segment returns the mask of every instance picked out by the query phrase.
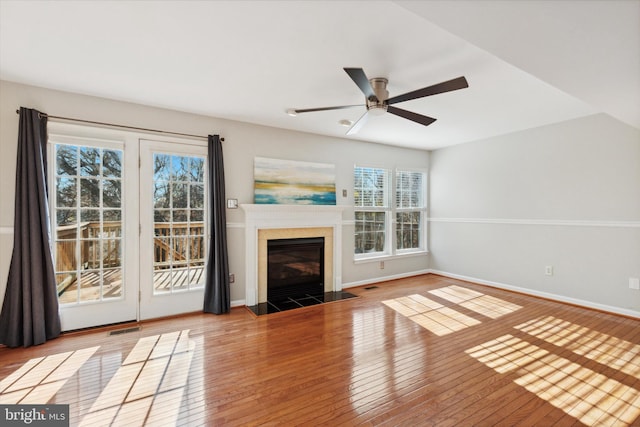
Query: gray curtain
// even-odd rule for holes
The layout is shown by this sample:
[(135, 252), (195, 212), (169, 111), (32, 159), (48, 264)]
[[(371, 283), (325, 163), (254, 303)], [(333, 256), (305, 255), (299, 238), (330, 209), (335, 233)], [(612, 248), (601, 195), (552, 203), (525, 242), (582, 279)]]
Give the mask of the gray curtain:
[(36, 110), (20, 108), (15, 195), (14, 244), (7, 284), (0, 319), (0, 342), (9, 347), (29, 346), (41, 344), (60, 335), (61, 331), (55, 276), (51, 251), (49, 227), (46, 150), (47, 146), (47, 117)]
[(230, 311), (230, 289), (226, 229), (225, 184), (222, 146), (219, 135), (208, 135), (208, 168), (210, 195), (209, 200), (210, 229), (211, 237), (206, 275), (204, 306), (204, 312), (222, 314)]

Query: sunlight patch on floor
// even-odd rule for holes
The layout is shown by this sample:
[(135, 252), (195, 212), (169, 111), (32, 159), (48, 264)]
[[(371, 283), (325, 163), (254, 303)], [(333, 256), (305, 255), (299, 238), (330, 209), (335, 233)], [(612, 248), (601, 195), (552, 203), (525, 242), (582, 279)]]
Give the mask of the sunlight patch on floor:
[(640, 379), (640, 345), (603, 333), (595, 331), (583, 326), (550, 316), (535, 319), (517, 326), (515, 328), (555, 345), (569, 349), (575, 353)]
[(126, 359), (93, 404), (89, 412), (82, 420), (81, 426), (116, 425), (156, 425), (157, 423), (165, 425), (175, 425), (177, 419), (195, 348), (195, 343), (189, 339), (189, 329), (165, 334), (142, 338), (138, 341)]
[(640, 414), (640, 391), (562, 357), (556, 355), (511, 335), (505, 335), (467, 350), (466, 353), (500, 373), (512, 373), (520, 375), (514, 382), (587, 425), (630, 425)]
[(0, 404), (46, 404), (67, 381), (97, 350), (99, 346), (81, 350), (62, 353), (32, 359), (0, 382)]
[[(387, 306), (418, 324), (436, 335), (441, 336), (467, 328), (481, 323), (481, 321), (468, 316), (429, 298), (418, 294), (415, 294), (381, 302)], [(429, 291), (433, 295), (446, 300), (489, 318), (495, 319), (518, 310), (521, 306), (459, 286), (450, 286)]]
[(487, 295), (485, 295), (460, 303), (460, 305), (470, 310), (488, 317), (494, 319), (498, 318), (516, 311), (522, 307), (516, 304), (510, 303), (501, 299)]
[(446, 287), (440, 288), (429, 291), (431, 294), (447, 300), (456, 304), (459, 304), (466, 301), (483, 296), (484, 294), (473, 290), (458, 286), (454, 285)]
[(435, 334), (441, 336), (464, 329), (470, 326), (480, 324), (481, 322), (418, 294), (389, 300), (382, 301), (382, 303), (426, 329)]
[(522, 307), (516, 304), (510, 303), (501, 299), (462, 287), (453, 285), (447, 287), (436, 289), (428, 292), (434, 295), (459, 305), (475, 312), (494, 319), (498, 318), (502, 316), (516, 311)]

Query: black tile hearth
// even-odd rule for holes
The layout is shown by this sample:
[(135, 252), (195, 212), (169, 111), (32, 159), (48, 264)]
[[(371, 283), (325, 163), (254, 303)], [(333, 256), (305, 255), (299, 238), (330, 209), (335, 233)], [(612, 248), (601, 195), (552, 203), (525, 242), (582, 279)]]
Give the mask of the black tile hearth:
[(261, 315), (285, 311), (298, 308), (347, 299), (353, 298), (357, 295), (342, 291), (336, 292), (326, 292), (323, 294), (317, 294), (313, 295), (307, 293), (294, 295), (290, 295), (285, 298), (270, 299), (265, 303), (261, 303), (257, 305), (246, 307), (257, 315)]

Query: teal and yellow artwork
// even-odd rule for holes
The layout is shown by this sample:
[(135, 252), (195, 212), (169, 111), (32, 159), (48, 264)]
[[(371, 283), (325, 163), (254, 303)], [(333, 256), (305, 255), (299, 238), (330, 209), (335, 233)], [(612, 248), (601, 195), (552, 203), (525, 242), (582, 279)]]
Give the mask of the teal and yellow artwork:
[(254, 161), (254, 204), (325, 205), (336, 205), (335, 178), (335, 165), (331, 164), (285, 160), (256, 157)]

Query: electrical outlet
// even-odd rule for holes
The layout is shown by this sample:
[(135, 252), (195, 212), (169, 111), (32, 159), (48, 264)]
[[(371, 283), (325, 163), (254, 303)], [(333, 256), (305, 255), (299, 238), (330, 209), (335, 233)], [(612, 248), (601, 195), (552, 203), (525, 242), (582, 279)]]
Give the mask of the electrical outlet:
[(380, 269), (384, 269), (385, 268), (384, 261), (380, 261), (379, 263), (379, 267)]
[(553, 276), (553, 266), (545, 266), (545, 275), (549, 276)]
[(640, 278), (629, 278), (629, 288), (631, 289), (640, 290)]
[(235, 281), (235, 274), (231, 273), (230, 275), (229, 273), (229, 281), (230, 283), (234, 283)]

